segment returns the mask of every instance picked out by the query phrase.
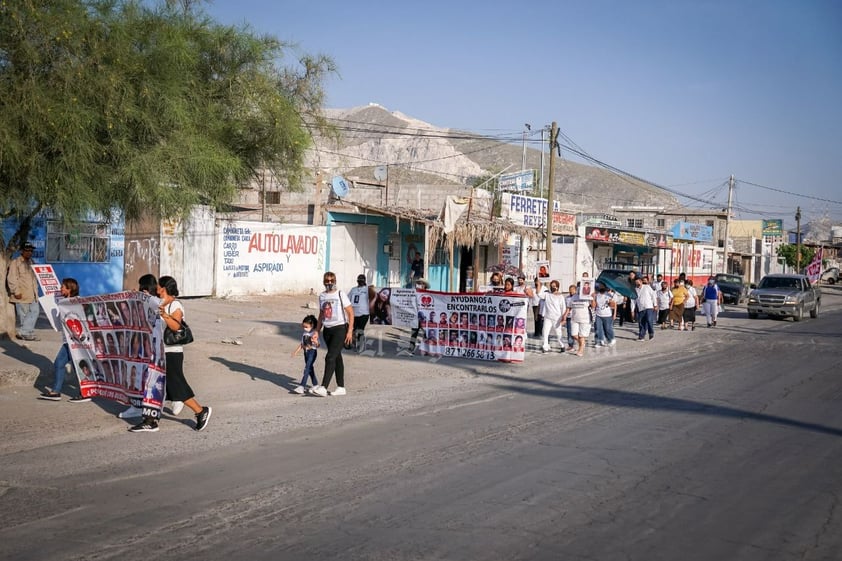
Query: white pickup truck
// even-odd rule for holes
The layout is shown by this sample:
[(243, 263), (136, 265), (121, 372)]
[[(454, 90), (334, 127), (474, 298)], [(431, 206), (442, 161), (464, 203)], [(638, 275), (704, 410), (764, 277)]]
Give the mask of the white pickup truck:
[(772, 274), (762, 278), (755, 289), (750, 292), (747, 305), (749, 318), (757, 318), (760, 313), (775, 317), (792, 317), (794, 321), (800, 321), (807, 311), (813, 319), (818, 316), (821, 299), (821, 292), (819, 288), (812, 285), (807, 276), (794, 274)]

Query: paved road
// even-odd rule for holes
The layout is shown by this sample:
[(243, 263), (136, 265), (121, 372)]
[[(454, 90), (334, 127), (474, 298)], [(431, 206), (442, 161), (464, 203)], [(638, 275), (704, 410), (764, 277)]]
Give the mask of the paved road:
[[(796, 323), (768, 320), (727, 322), (729, 326), (700, 333), (659, 333), (655, 343), (626, 343), (623, 350), (597, 360), (565, 358), (565, 363), (533, 357), (522, 367), (466, 362), (449, 364), (463, 376), (376, 389), (348, 400), (282, 397), (322, 423), (289, 426), (277, 408), (258, 405), (235, 414), (233, 406), (203, 435), (205, 449), (180, 434), (131, 435), (104, 427), (82, 433), (78, 442), (16, 448), (3, 456), (0, 473), (0, 559), (4, 560), (216, 559), (482, 560), (842, 560), (842, 389), (841, 312), (824, 310), (819, 319)], [(235, 438), (240, 423), (270, 427), (250, 438)], [(355, 401), (373, 403), (370, 415), (348, 414)], [(161, 447), (162, 436), (183, 444), (181, 449)]]

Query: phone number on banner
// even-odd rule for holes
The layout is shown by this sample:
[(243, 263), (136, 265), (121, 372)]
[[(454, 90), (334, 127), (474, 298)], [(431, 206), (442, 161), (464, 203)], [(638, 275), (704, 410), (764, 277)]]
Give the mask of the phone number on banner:
[(497, 358), (494, 351), (481, 350), (455, 347), (447, 347), (446, 346), (444, 356), (455, 357), (484, 360), (496, 360)]

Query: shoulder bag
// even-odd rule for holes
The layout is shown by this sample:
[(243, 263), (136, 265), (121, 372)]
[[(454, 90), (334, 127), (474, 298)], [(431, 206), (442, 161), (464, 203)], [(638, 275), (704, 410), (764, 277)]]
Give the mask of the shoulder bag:
[(188, 344), (194, 341), (192, 331), (186, 322), (182, 316), (178, 330), (171, 330), (165, 323), (163, 338), (166, 346), (179, 346)]

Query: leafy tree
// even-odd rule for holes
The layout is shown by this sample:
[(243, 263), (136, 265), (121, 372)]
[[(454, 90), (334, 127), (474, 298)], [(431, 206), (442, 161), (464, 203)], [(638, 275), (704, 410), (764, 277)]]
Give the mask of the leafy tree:
[[(783, 258), (787, 266), (796, 269), (797, 265), (797, 244), (783, 244), (778, 247), (777, 252), (778, 257)], [(815, 253), (815, 249), (801, 244), (801, 256), (800, 263), (802, 269), (809, 265), (813, 259)]]
[[(223, 207), (235, 197), (237, 185), (257, 176), (261, 168), (268, 168), (295, 189), (304, 177), (304, 156), (314, 130), (331, 133), (321, 115), (324, 77), (336, 70), (329, 57), (305, 55), (291, 65), (280, 65), (290, 46), (272, 37), (257, 35), (246, 27), (225, 26), (212, 21), (190, 0), (168, 1), (155, 5), (139, 0), (0, 0), (0, 218), (17, 217), (23, 226), (9, 242), (27, 239), (27, 218), (46, 208), (70, 222), (92, 211), (107, 216), (116, 209), (128, 220), (147, 213), (162, 217), (185, 216), (192, 206), (199, 203)], [(2, 276), (10, 254), (4, 239), (0, 239)], [(6, 291), (0, 291), (0, 304), (7, 308)]]

